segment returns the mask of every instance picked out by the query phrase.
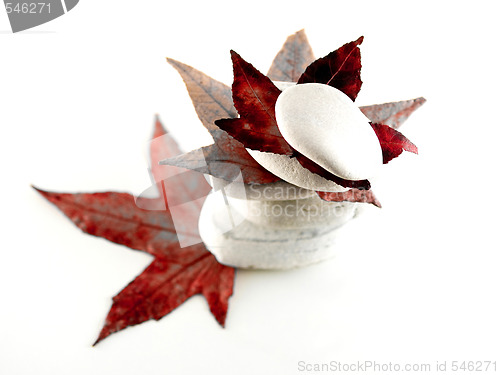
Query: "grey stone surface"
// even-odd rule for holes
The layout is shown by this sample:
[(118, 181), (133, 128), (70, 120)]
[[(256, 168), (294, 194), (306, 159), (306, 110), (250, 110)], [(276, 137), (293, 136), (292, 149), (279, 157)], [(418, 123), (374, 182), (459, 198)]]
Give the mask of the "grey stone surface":
[[(317, 197), (285, 201), (245, 201), (232, 198), (227, 199), (229, 205), (225, 205), (221, 197), (214, 194), (207, 197), (200, 216), (199, 227), (201, 236), (205, 244), (221, 263), (239, 268), (284, 269), (304, 266), (324, 260), (333, 256), (336, 252), (335, 239), (341, 232), (344, 225), (356, 215), (357, 204), (348, 202), (338, 203), (323, 202)], [(330, 210), (325, 210), (326, 205), (330, 205)]]

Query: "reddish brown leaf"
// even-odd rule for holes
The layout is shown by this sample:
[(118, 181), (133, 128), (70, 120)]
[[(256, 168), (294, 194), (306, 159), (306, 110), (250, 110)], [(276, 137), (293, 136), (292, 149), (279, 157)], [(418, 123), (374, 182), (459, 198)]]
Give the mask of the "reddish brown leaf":
[(293, 151), (281, 134), (276, 123), (275, 112), (275, 103), (281, 91), (269, 79), (250, 64), (244, 60), (235, 52), (231, 50), (231, 55), (233, 63), (234, 77), (232, 88), (234, 105), (241, 117), (236, 119), (223, 119), (215, 121), (217, 126), (228, 133), (248, 148), (266, 152), (271, 152), (288, 155), (292, 155)]
[[(149, 210), (145, 210), (138, 207), (133, 196), (129, 194), (111, 192), (84, 194), (53, 193), (37, 189), (44, 197), (54, 204), (84, 232), (151, 254), (155, 257), (153, 263), (140, 275), (113, 298), (113, 304), (96, 343), (100, 341), (112, 333), (150, 319), (159, 319), (180, 305), (188, 298), (196, 294), (203, 294), (208, 301), (210, 309), (219, 323), (224, 326), (228, 305), (228, 300), (232, 293), (234, 274), (233, 268), (219, 264), (201, 242), (181, 248), (178, 235), (197, 236), (199, 206), (195, 204), (193, 209), (185, 211), (176, 209), (176, 221), (170, 212), (178, 203), (200, 198), (207, 194), (207, 184), (201, 174), (182, 172), (178, 175), (175, 167), (163, 167), (153, 169), (153, 173), (160, 186), (163, 197), (147, 199)], [(176, 144), (168, 136), (158, 120), (155, 129), (155, 135), (160, 137), (156, 142), (152, 142), (151, 149), (153, 164), (157, 164), (157, 159), (174, 155), (179, 151)], [(179, 228), (179, 218), (185, 224)], [(168, 198), (168, 206), (165, 205), (164, 197)], [(165, 147), (169, 148), (164, 152), (160, 151)]]
[(360, 50), (358, 46), (363, 42), (363, 36), (354, 41), (346, 44), (324, 57), (317, 60), (308, 66), (298, 81), (299, 84), (306, 83), (320, 83), (332, 86), (343, 92), (354, 101), (358, 94), (362, 84), (360, 77), (361, 63), (361, 59)]
[(358, 107), (373, 123), (383, 123), (397, 130), (415, 110), (425, 103), (426, 99), (422, 97), (415, 99), (367, 106)]
[(314, 62), (314, 55), (304, 30), (301, 30), (296, 33), (288, 37), (282, 48), (276, 56), (269, 70), (267, 75), (271, 80), (280, 81), (297, 82), (301, 75), (310, 63)]
[(198, 116), (203, 124), (209, 131), (212, 135), (220, 131), (218, 127), (214, 125), (214, 121), (223, 118), (233, 118), (237, 117), (237, 112), (233, 105), (231, 89), (224, 84), (187, 65), (169, 58), (166, 60), (178, 71), (186, 85), (188, 91)]
[(317, 164), (313, 161), (297, 151), (295, 151), (294, 155), (302, 166), (312, 172), (326, 179), (334, 182), (341, 186), (345, 187), (354, 188), (366, 189), (366, 190), (370, 189), (370, 184), (368, 180), (358, 180), (356, 181), (343, 179), (333, 174)]
[(371, 190), (355, 189), (351, 189), (346, 192), (324, 192), (318, 191), (316, 192), (320, 198), (326, 201), (333, 202), (345, 202), (343, 201), (366, 203), (370, 203), (381, 209), (381, 205)]
[(219, 131), (221, 133), (214, 137), (215, 143), (176, 157), (162, 160), (161, 164), (176, 166), (196, 171), (229, 181), (233, 181), (235, 177), (234, 172), (235, 168), (241, 172), (244, 184), (264, 184), (278, 181), (281, 179), (265, 169), (253, 159), (243, 145), (223, 131)]
[[(75, 194), (50, 192), (34, 188), (48, 200), (55, 205), (78, 227), (85, 232), (134, 249), (144, 251), (156, 256), (167, 256), (169, 247), (178, 242), (172, 218), (163, 211), (148, 211), (138, 208), (132, 195), (125, 193), (110, 192), (96, 193), (81, 193)], [(162, 208), (162, 199), (151, 199)]]
[(234, 269), (220, 264), (216, 260), (205, 248), (203, 244), (199, 244), (183, 249), (172, 249), (182, 255), (182, 262), (176, 263), (164, 258), (156, 258), (141, 274), (116, 296), (113, 299), (113, 304), (109, 312), (104, 326), (95, 344), (113, 333), (132, 325), (138, 324), (151, 319), (158, 320), (176, 308), (193, 295), (202, 294), (207, 300), (212, 313), (220, 324), (224, 326), (228, 305), (228, 300), (232, 293), (234, 274)]
[(372, 127), (375, 131), (381, 145), (383, 156), (383, 163), (385, 164), (394, 158), (398, 156), (405, 150), (413, 153), (418, 154), (418, 150), (416, 146), (403, 135), (403, 134), (387, 125), (374, 123), (370, 123)]
[(163, 161), (159, 164), (184, 168), (207, 174), (230, 181), (232, 177), (233, 165), (241, 169), (244, 182), (251, 184), (261, 184), (278, 181), (279, 179), (259, 165), (250, 155), (242, 144), (215, 125), (214, 121), (225, 117), (236, 118), (237, 114), (232, 102), (232, 94), (230, 88), (199, 71), (189, 66), (169, 58), (168, 62), (178, 71), (185, 83), (197, 114), (203, 124), (211, 134), (215, 143), (197, 150), (182, 155), (178, 154), (156, 159)]

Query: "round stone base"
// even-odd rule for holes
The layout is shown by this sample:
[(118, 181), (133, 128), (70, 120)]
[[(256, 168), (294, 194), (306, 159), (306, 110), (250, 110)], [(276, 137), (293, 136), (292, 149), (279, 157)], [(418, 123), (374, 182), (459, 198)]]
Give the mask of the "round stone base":
[[(295, 211), (296, 219), (283, 215), (272, 220), (266, 215), (262, 215), (262, 223), (249, 213), (241, 209), (247, 203), (243, 200), (231, 198), (222, 194), (209, 194), (203, 206), (200, 217), (199, 226), (201, 237), (207, 247), (215, 256), (220, 263), (240, 268), (275, 269), (285, 269), (304, 266), (321, 261), (334, 256), (335, 252), (335, 239), (342, 230), (342, 226), (356, 216), (357, 204), (348, 202), (336, 203), (324, 202), (318, 197), (288, 201), (291, 207), (296, 207)], [(337, 209), (323, 215), (323, 219), (313, 218), (309, 220), (303, 218), (302, 211), (311, 211), (311, 207), (321, 207), (326, 204)], [(272, 204), (268, 200), (261, 203), (264, 208)], [(250, 209), (255, 210), (255, 200), (250, 205)], [(278, 207), (282, 207), (286, 202), (280, 201)]]

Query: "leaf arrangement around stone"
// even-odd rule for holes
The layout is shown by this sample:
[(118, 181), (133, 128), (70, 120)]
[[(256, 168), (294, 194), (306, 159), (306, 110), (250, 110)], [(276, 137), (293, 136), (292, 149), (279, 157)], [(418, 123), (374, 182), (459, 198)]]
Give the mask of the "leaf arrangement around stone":
[[(229, 299), (233, 292), (235, 269), (219, 263), (206, 248), (198, 231), (198, 220), (203, 200), (211, 189), (202, 174), (206, 174), (228, 181), (233, 181), (235, 168), (241, 172), (245, 184), (271, 184), (282, 180), (256, 162), (247, 149), (279, 154), (296, 159), (305, 169), (350, 189), (344, 192), (316, 192), (321, 199), (330, 202), (350, 202), (367, 203), (381, 207), (367, 180), (357, 181), (344, 180), (321, 167), (288, 144), (281, 134), (276, 122), (274, 106), (281, 92), (272, 81), (285, 81), (299, 84), (322, 83), (342, 91), (354, 101), (361, 87), (360, 71), (361, 65), (359, 45), (363, 42), (363, 37), (346, 44), (322, 58), (315, 59), (305, 33), (302, 29), (289, 37), (274, 59), (266, 76), (235, 52), (231, 52), (234, 74), (232, 88), (187, 65), (173, 59), (167, 60), (181, 75), (199, 118), (214, 140), (213, 144), (185, 153), (181, 152), (176, 142), (167, 133), (160, 121), (156, 119), (150, 150), (151, 169), (158, 196), (154, 198), (135, 197), (131, 194), (114, 192), (88, 193), (60, 193), (35, 188), (42, 196), (52, 203), (80, 229), (84, 232), (153, 256), (151, 264), (115, 296), (103, 327), (94, 345), (116, 332), (151, 319), (159, 320), (195, 295), (203, 295), (216, 321), (224, 327), (227, 314)], [(426, 101), (422, 98), (410, 100), (359, 107), (367, 117), (380, 142), (385, 163), (400, 155), (403, 150), (417, 153), (417, 147), (397, 130), (413, 111)], [(181, 239), (188, 239), (189, 245), (183, 245)]]

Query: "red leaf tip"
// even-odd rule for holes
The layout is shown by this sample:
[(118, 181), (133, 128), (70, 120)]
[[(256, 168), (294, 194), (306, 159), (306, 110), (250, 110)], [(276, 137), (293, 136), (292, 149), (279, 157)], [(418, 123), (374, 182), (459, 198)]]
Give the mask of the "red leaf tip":
[(233, 60), (238, 57), (241, 57), (237, 52), (231, 49), (230, 52), (232, 60)]
[(417, 146), (410, 141), (409, 142), (409, 143), (405, 149), (406, 151), (411, 152), (418, 155), (418, 150)]
[(403, 151), (403, 150), (417, 154), (418, 154), (418, 147), (414, 144), (401, 133), (389, 126), (384, 124), (370, 122), (370, 124), (374, 130), (379, 140), (382, 149), (383, 159), (383, 163), (386, 164), (391, 160), (399, 156)]
[(382, 207), (380, 203), (371, 190), (357, 189), (351, 189), (345, 192), (329, 192), (315, 191), (321, 199), (330, 202), (344, 202), (346, 201), (351, 202), (366, 203), (370, 203), (379, 208)]
[(333, 87), (341, 91), (354, 101), (358, 94), (362, 84), (360, 76), (361, 64), (361, 54), (358, 46), (363, 42), (364, 38), (363, 35), (356, 40), (345, 44), (336, 50), (310, 64), (299, 78), (297, 84), (310, 83), (322, 83)]
[(46, 198), (48, 199), (49, 193), (48, 191), (43, 190), (39, 188), (34, 185), (29, 185), (40, 194)]
[(155, 117), (155, 124), (152, 139), (159, 137), (166, 134), (167, 132), (165, 128), (162, 123), (158, 114), (156, 114)]

